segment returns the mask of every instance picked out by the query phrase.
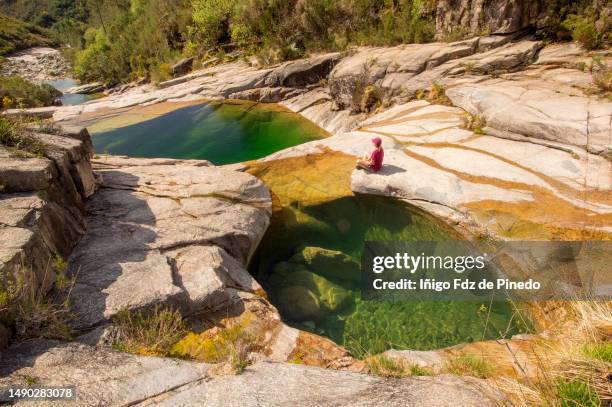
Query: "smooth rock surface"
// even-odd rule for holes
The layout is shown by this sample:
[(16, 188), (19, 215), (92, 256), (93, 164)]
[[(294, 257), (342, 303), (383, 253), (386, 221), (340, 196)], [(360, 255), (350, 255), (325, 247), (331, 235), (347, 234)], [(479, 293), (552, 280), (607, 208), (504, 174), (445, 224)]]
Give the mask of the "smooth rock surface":
[(253, 292), (260, 288), (244, 268), (267, 227), (270, 213), (270, 194), (260, 181), (250, 175), (209, 166), (207, 162), (171, 160), (155, 160), (102, 157), (98, 162), (103, 187), (88, 204), (88, 231), (70, 257), (70, 270), (78, 278), (71, 294), (75, 314), (74, 327), (78, 329), (88, 328), (104, 322), (123, 309), (145, 309), (161, 303), (176, 306), (186, 315), (207, 309), (214, 310), (227, 305), (232, 296), (230, 288)]
[[(179, 360), (131, 355), (75, 343), (65, 344), (52, 341), (32, 341), (13, 348), (3, 354), (0, 360), (0, 386), (21, 386), (25, 377), (31, 377), (40, 386), (63, 386), (70, 384), (76, 388), (78, 406), (160, 405), (165, 406), (285, 406), (289, 404), (304, 406), (457, 406), (495, 406), (507, 403), (504, 397), (483, 380), (466, 377), (445, 376), (396, 379), (382, 378), (349, 372), (284, 363), (259, 362), (246, 368), (240, 375), (213, 376), (210, 365)], [(53, 401), (36, 405), (55, 405)]]

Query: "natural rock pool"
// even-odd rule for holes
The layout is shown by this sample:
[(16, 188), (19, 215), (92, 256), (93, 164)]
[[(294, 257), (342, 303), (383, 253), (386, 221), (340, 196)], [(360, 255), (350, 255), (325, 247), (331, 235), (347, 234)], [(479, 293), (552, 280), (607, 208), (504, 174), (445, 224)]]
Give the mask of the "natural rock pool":
[[(509, 303), (484, 304), (469, 302), (422, 302), (361, 301), (359, 285), (360, 277), (359, 263), (364, 241), (443, 240), (452, 239), (452, 233), (440, 223), (391, 198), (354, 195), (348, 187), (356, 158), (329, 150), (329, 153), (247, 164), (247, 171), (261, 178), (272, 191), (274, 207), (271, 224), (250, 264), (250, 271), (265, 288), (269, 298), (277, 307), (286, 322), (299, 328), (328, 337), (347, 348), (354, 356), (361, 357), (382, 352), (390, 348), (427, 350), (468, 342), (511, 336), (525, 329)], [(216, 164), (227, 164), (257, 159), (282, 149), (327, 136), (318, 126), (279, 106), (243, 102), (198, 104), (184, 107), (141, 122), (114, 129), (94, 132), (93, 140), (96, 151), (133, 156), (206, 159)]]
[(246, 102), (226, 103), (212, 102), (184, 107), (142, 122), (102, 132), (93, 132), (92, 139), (96, 152), (149, 158), (162, 157), (166, 158), (205, 159), (219, 165), (257, 159), (285, 148), (321, 138), (321, 131), (317, 126), (298, 115), (277, 105), (269, 105)]
[(527, 328), (519, 318), (513, 318), (514, 310), (510, 303), (438, 302), (410, 301), (361, 301), (359, 288), (361, 252), (365, 241), (430, 241), (453, 239), (452, 233), (436, 221), (393, 199), (352, 194), (348, 187), (348, 179), (354, 165), (354, 157), (331, 152), (327, 155), (293, 158), (255, 165), (249, 171), (263, 179), (273, 192), (275, 207), (271, 224), (251, 264), (251, 273), (256, 276), (285, 320), (296, 327), (328, 337), (347, 348), (356, 358), (379, 353), (391, 348), (427, 350), (468, 342), (512, 336)]

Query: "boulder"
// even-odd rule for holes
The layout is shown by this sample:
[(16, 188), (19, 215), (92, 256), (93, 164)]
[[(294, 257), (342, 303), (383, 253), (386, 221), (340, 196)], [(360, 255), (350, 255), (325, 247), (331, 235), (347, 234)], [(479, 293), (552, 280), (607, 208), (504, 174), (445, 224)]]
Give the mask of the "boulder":
[(2, 115), (10, 117), (24, 117), (40, 119), (47, 119), (52, 118), (54, 114), (58, 108), (57, 106), (50, 106), (46, 107), (42, 107), (23, 109), (7, 109), (2, 111)]
[(249, 100), (264, 103), (276, 103), (286, 99), (296, 97), (303, 94), (306, 90), (298, 88), (276, 87), (265, 87), (261, 88), (256, 88), (233, 93), (228, 96), (231, 99)]
[(292, 321), (298, 321), (319, 320), (324, 312), (321, 308), (321, 305), (317, 295), (305, 286), (288, 286), (281, 289), (277, 294), (277, 301), (282, 314)]
[(446, 94), (454, 104), (464, 109), (473, 115), (479, 115), (485, 119), (488, 131), (500, 136), (510, 138), (513, 133), (539, 139), (580, 147), (590, 152), (603, 155), (610, 154), (612, 147), (610, 120), (612, 116), (612, 103), (604, 101), (595, 104), (590, 97), (564, 94), (555, 89), (548, 89), (539, 81), (531, 79), (516, 80), (492, 79), (476, 84), (460, 85), (448, 90)]
[(360, 265), (349, 256), (339, 251), (310, 246), (301, 248), (295, 255), (290, 258), (289, 262), (299, 264), (304, 264), (308, 269), (325, 278), (335, 280), (347, 280), (356, 282), (360, 282)]
[(269, 87), (304, 87), (308, 85), (313, 85), (326, 78), (332, 69), (342, 58), (342, 54), (338, 53), (329, 53), (286, 63), (275, 69), (269, 73), (265, 80), (265, 85)]
[(194, 58), (192, 57), (188, 57), (180, 60), (171, 67), (171, 72), (174, 78), (175, 77), (180, 76), (186, 74), (191, 71), (191, 70), (193, 66)]
[(476, 72), (497, 73), (517, 70), (533, 62), (542, 46), (541, 42), (527, 40), (508, 43), (514, 36), (486, 36), (450, 43), (411, 44), (385, 48), (365, 47), (360, 48), (352, 55), (344, 58), (334, 67), (329, 77), (330, 95), (336, 109), (351, 109), (356, 112), (361, 111), (360, 106), (364, 93), (369, 85), (380, 91), (383, 99), (392, 99), (398, 95), (404, 100), (412, 98), (419, 89), (426, 90), (446, 76), (462, 74), (468, 70)]
[(336, 312), (352, 303), (353, 297), (351, 292), (332, 282), (308, 270), (290, 271), (283, 280), (281, 285), (285, 286), (279, 290), (278, 296), (282, 312), (296, 317), (291, 319), (298, 321), (313, 320), (318, 320), (324, 317), (328, 312)]

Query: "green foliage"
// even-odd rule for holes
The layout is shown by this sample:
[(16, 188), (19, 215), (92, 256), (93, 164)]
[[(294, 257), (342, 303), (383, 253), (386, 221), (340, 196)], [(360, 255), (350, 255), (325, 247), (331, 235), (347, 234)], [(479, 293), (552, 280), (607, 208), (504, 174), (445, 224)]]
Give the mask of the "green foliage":
[(350, 44), (394, 44), (402, 42), (426, 42), (432, 40), (434, 32), (433, 15), (428, 3), (421, 0), (405, 0), (396, 2), (378, 1), (334, 1), (330, 0), (286, 1), (262, 0), (194, 0), (193, 5), (193, 22), (190, 29), (192, 43), (198, 43), (207, 48), (214, 47), (230, 42), (237, 46), (264, 50), (262, 60), (276, 62), (280, 60), (301, 57), (306, 51), (343, 49)]
[(580, 380), (564, 380), (562, 379), (557, 382), (556, 387), (557, 394), (561, 406), (566, 407), (596, 407), (600, 406), (600, 401), (597, 393), (592, 390), (588, 384)]
[(466, 118), (465, 128), (472, 131), (477, 134), (482, 135), (486, 134), (483, 127), (486, 127), (486, 118), (480, 114), (470, 115)]
[(76, 77), (83, 81), (92, 81), (101, 78), (107, 79), (116, 77), (115, 66), (109, 64), (111, 49), (108, 39), (103, 32), (94, 29), (90, 29), (86, 34), (87, 44), (86, 48), (81, 52), (77, 54), (75, 62), (74, 71)]
[(49, 38), (51, 33), (35, 25), (23, 22), (0, 13), (0, 55), (4, 55), (18, 50), (36, 46), (46, 46), (54, 44), (54, 41)]
[(571, 32), (572, 38), (582, 44), (587, 49), (596, 49), (602, 47), (604, 43), (604, 33), (599, 32), (596, 27), (594, 16), (592, 14), (585, 16), (571, 14), (563, 23), (563, 26)]
[(588, 49), (600, 48), (609, 45), (611, 40), (610, 33), (612, 30), (612, 22), (609, 16), (609, 7), (598, 6), (597, 3), (589, 0), (552, 0), (547, 2), (546, 16), (540, 23), (542, 35), (549, 40), (568, 39), (573, 39), (579, 42)]
[(152, 0), (148, 2), (135, 1), (98, 2), (92, 0), (90, 6), (91, 17), (90, 22), (91, 27), (83, 34), (83, 48), (75, 55), (75, 76), (84, 81), (100, 80), (110, 84), (124, 82), (151, 75), (160, 77), (160, 69), (163, 63), (168, 63), (179, 58), (181, 51), (185, 45), (185, 36), (190, 15), (187, 0)]
[(29, 81), (18, 76), (0, 76), (0, 109), (5, 108), (25, 108), (47, 106), (52, 105), (55, 99), (62, 95), (59, 91), (48, 84), (36, 85)]

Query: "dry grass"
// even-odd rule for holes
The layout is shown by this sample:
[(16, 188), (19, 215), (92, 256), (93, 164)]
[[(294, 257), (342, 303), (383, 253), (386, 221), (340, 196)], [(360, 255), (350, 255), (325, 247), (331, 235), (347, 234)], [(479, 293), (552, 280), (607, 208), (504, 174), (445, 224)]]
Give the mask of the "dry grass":
[(24, 158), (33, 156), (38, 157), (42, 157), (44, 152), (43, 147), (39, 141), (32, 138), (28, 131), (24, 122), (18, 119), (11, 119), (0, 117), (0, 144), (4, 145), (11, 154), (19, 158)]
[[(17, 277), (3, 282), (0, 291), (0, 321), (10, 326), (15, 326), (13, 340), (18, 341), (35, 338), (71, 340), (71, 333), (68, 324), (70, 318), (69, 303), (70, 292), (74, 284), (72, 280), (65, 279), (66, 284), (59, 287), (56, 283), (50, 295), (43, 288), (46, 284), (36, 284), (30, 281), (26, 281), (26, 276), (30, 276), (34, 273), (23, 264), (17, 271)], [(47, 281), (51, 273), (51, 261), (48, 261), (42, 281)]]
[(139, 354), (163, 356), (169, 355), (173, 345), (186, 335), (188, 331), (183, 321), (182, 316), (179, 311), (156, 306), (151, 312), (125, 310), (120, 312), (112, 319), (113, 327), (113, 337), (112, 346), (121, 351)]
[(427, 98), (431, 103), (449, 106), (453, 106), (452, 101), (447, 97), (445, 92), (446, 88), (439, 84), (434, 82), (431, 87), (429, 92)]
[(538, 375), (533, 379), (525, 378), (519, 382), (505, 378), (497, 379), (496, 383), (511, 399), (516, 406), (546, 405), (553, 406), (607, 406), (612, 404), (612, 303), (595, 301), (576, 301), (569, 304), (570, 311), (575, 323), (573, 328), (563, 332), (558, 341), (551, 341), (547, 349), (540, 357), (537, 365)]

